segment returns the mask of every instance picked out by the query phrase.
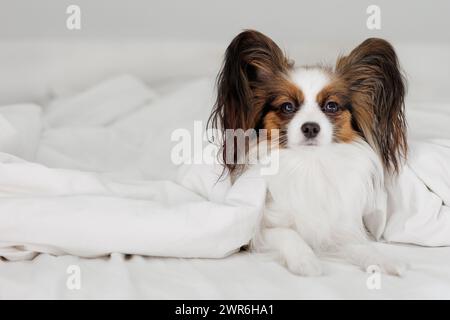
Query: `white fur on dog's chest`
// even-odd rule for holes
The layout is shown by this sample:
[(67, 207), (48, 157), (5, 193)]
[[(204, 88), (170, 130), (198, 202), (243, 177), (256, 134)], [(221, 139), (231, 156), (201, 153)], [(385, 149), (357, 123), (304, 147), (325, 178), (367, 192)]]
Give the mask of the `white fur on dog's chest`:
[(298, 231), (304, 240), (314, 248), (326, 248), (348, 240), (352, 237), (358, 237), (365, 236), (363, 221), (363, 216), (376, 208), (379, 195), (383, 188), (383, 174), (381, 165), (375, 153), (365, 142), (358, 141), (348, 144), (333, 144), (325, 146), (300, 147), (280, 150), (279, 159), (279, 172), (275, 175), (267, 177), (270, 200), (264, 215), (264, 224), (268, 227), (290, 227)]

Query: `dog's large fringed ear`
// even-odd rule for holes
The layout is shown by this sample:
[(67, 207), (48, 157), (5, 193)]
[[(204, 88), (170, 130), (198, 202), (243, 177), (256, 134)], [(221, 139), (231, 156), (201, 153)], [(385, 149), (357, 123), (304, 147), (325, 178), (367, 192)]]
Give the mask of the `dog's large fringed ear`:
[(404, 111), (405, 79), (402, 74), (394, 48), (385, 39), (369, 38), (359, 45), (347, 56), (339, 58), (336, 65), (336, 73), (349, 84), (352, 97), (351, 98), (353, 110), (353, 121), (356, 128), (372, 147), (379, 153), (385, 168), (389, 171), (398, 171), (402, 161), (407, 155), (406, 124)]
[(262, 83), (271, 79), (270, 78), (285, 72), (292, 67), (292, 65), (278, 46), (270, 38), (259, 32), (251, 30), (248, 30), (241, 33), (234, 38), (226, 50), (224, 61), (220, 72), (217, 79), (217, 99), (207, 124), (209, 128), (218, 129), (223, 132), (222, 136), (224, 163), (232, 173), (236, 166), (225, 161), (226, 153), (225, 146), (226, 142), (225, 132), (226, 128), (235, 130), (239, 129), (246, 130), (255, 128), (257, 116), (261, 110), (254, 110), (255, 89)]

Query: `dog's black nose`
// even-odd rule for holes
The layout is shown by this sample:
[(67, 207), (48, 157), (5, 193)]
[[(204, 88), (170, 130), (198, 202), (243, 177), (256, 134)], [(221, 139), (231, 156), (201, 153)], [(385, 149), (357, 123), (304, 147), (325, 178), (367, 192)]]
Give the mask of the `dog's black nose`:
[(315, 138), (318, 134), (320, 131), (320, 125), (314, 122), (307, 122), (302, 125), (301, 130), (306, 138), (310, 139), (311, 138)]

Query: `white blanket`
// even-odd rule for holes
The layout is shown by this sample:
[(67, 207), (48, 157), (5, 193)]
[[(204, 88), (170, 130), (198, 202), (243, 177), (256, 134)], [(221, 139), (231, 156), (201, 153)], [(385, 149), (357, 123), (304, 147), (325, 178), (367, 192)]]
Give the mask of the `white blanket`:
[(393, 184), (388, 188), (388, 223), (384, 233), (384, 238), (389, 241), (416, 244), (427, 246), (450, 246), (450, 140), (435, 139), (420, 142), (416, 141), (411, 143), (408, 162)]
[[(221, 168), (211, 165), (195, 165), (183, 167), (177, 173), (170, 161), (170, 134), (173, 129), (189, 126), (197, 116), (195, 112), (196, 95), (203, 94), (210, 81), (199, 81), (167, 98), (155, 99), (154, 94), (136, 79), (126, 76), (113, 79), (75, 97), (57, 100), (40, 116), (39, 107), (34, 105), (22, 105), (0, 108), (1, 131), (4, 138), (0, 147), (0, 204), (0, 256), (12, 260), (32, 258), (36, 253), (71, 254), (86, 257), (103, 256), (114, 252), (158, 256), (223, 258), (249, 242), (264, 204), (265, 188), (264, 181), (250, 171), (232, 186), (229, 180), (219, 180)], [(38, 128), (32, 134), (33, 140), (27, 138), (29, 128)], [(176, 176), (176, 181), (157, 179)], [(188, 113), (176, 115), (183, 107)]]
[[(172, 147), (171, 134), (177, 128), (193, 129), (194, 120), (202, 120), (204, 124), (212, 104), (213, 85), (211, 79), (203, 79), (189, 83), (168, 95), (159, 97), (139, 81), (128, 75), (107, 81), (74, 97), (60, 98), (44, 108), (32, 104), (0, 107), (0, 231), (0, 256), (13, 260), (31, 258), (38, 253), (71, 254), (86, 257), (102, 256), (114, 252), (158, 256), (193, 257), (223, 257), (235, 251), (252, 237), (264, 205), (265, 185), (255, 172), (249, 171), (232, 186), (229, 180), (216, 181), (220, 174), (220, 168), (208, 165), (193, 165), (177, 170), (170, 157)], [(426, 142), (412, 143), (409, 163), (389, 191), (388, 220), (384, 236), (386, 240), (436, 246), (450, 245), (449, 191), (450, 175), (447, 163), (450, 159), (450, 140), (431, 140)]]

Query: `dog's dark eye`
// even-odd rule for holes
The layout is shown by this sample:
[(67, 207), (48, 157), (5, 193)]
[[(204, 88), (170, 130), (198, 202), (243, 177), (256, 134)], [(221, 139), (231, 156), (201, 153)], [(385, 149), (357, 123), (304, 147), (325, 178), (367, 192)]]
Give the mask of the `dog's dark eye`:
[(283, 103), (281, 106), (281, 110), (285, 113), (291, 113), (295, 111), (295, 108), (293, 104), (291, 103)]
[(329, 113), (336, 113), (340, 108), (338, 104), (336, 102), (330, 101), (323, 107), (324, 112)]

